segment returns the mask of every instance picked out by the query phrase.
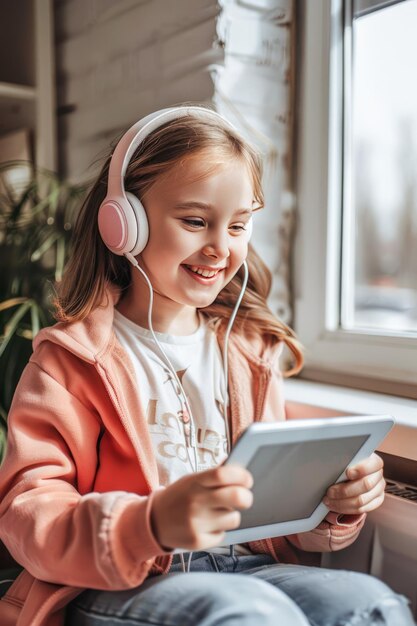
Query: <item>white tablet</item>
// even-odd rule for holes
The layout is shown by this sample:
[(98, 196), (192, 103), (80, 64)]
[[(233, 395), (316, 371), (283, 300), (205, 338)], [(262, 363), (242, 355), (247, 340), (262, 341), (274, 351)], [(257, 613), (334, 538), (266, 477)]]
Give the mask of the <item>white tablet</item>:
[(346, 479), (346, 469), (365, 459), (373, 452), (393, 426), (394, 418), (385, 416), (352, 416), (317, 419), (295, 420), (276, 423), (254, 423), (246, 430), (236, 444), (226, 462), (244, 466), (252, 473), (254, 480), (253, 492), (254, 500), (251, 508), (242, 512), (241, 523), (238, 529), (227, 532), (221, 546), (307, 531), (316, 527), (329, 512), (322, 500), (329, 486)]

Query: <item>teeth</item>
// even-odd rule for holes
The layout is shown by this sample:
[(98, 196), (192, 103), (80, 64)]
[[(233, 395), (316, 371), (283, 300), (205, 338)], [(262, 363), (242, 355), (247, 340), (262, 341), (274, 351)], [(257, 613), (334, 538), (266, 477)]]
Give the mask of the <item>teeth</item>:
[(213, 277), (217, 274), (219, 270), (211, 271), (209, 270), (205, 270), (201, 269), (196, 266), (189, 266), (192, 271), (204, 277), (209, 278)]

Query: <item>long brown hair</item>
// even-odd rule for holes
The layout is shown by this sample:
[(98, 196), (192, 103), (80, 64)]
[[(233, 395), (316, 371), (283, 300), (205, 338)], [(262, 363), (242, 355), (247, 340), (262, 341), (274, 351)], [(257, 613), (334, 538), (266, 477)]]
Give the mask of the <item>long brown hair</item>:
[[(173, 166), (193, 158), (205, 156), (201, 161), (207, 164), (204, 174), (208, 175), (234, 158), (241, 160), (247, 167), (252, 177), (254, 194), (254, 206), (259, 209), (265, 204), (261, 183), (262, 170), (260, 155), (226, 123), (209, 118), (201, 118), (188, 114), (162, 125), (145, 138), (136, 150), (128, 166), (124, 183), (125, 189), (142, 199), (159, 177), (167, 173)], [(71, 322), (84, 319), (96, 307), (102, 304), (109, 282), (124, 291), (129, 288), (131, 281), (131, 265), (125, 257), (112, 254), (104, 244), (99, 234), (97, 219), (98, 210), (107, 193), (107, 183), (110, 158), (109, 154), (96, 181), (81, 207), (75, 227), (70, 257), (61, 283), (58, 288), (56, 303), (56, 320)], [(261, 335), (273, 343), (283, 341), (294, 355), (294, 365), (285, 375), (290, 375), (299, 371), (303, 364), (302, 349), (293, 332), (272, 313), (266, 303), (271, 284), (271, 273), (250, 245), (247, 260), (249, 271), (248, 285), (234, 324), (249, 335)], [(202, 309), (202, 313), (216, 326), (224, 324), (228, 319), (239, 294), (242, 281), (242, 269), (223, 289), (211, 305)]]

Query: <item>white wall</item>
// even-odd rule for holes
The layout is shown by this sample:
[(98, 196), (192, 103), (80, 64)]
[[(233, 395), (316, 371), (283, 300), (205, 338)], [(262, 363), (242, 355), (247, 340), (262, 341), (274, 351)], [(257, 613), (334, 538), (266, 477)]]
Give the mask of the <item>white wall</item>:
[(153, 110), (185, 101), (212, 102), (213, 85), (208, 66), (222, 61), (224, 51), (216, 45), (216, 19), (219, 9), (216, 0), (109, 0), (57, 0), (55, 5), (56, 55), (58, 98), (59, 153), (62, 173), (73, 180), (91, 178), (96, 170), (88, 167), (92, 161), (106, 152), (111, 140), (133, 122)]

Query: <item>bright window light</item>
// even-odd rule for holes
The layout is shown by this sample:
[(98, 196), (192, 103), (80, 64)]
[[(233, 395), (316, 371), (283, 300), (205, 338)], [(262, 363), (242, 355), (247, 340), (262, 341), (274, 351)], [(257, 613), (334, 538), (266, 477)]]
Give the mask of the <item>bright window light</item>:
[(345, 191), (342, 265), (341, 326), (347, 330), (368, 330), (384, 334), (417, 333), (417, 85), (416, 74), (417, 52), (417, 0), (406, 0), (399, 3), (354, 15), (352, 25), (351, 75), (346, 86), (351, 104), (351, 114), (347, 120), (344, 184), (350, 187)]

